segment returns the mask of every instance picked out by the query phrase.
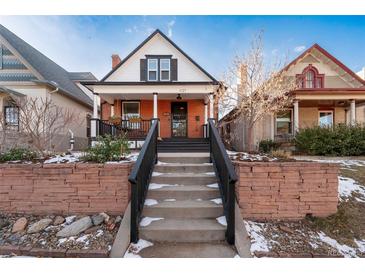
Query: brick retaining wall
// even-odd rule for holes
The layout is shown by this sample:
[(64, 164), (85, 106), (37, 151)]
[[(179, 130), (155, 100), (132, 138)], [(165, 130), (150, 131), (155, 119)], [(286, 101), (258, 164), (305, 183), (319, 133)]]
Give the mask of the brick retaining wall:
[(99, 212), (106, 212), (110, 214), (123, 214), (129, 199), (129, 185), (128, 178), (132, 165), (131, 163), (113, 164), (97, 164), (77, 163), (75, 164), (0, 164), (0, 211), (4, 213), (54, 214), (91, 214)]
[(278, 219), (287, 220), (294, 220), (304, 218), (308, 213), (314, 216), (325, 217), (337, 212), (338, 194), (338, 178), (339, 166), (335, 164), (308, 162), (234, 162), (237, 174), (239, 175), (239, 182), (236, 183), (236, 193), (243, 218), (262, 220)]

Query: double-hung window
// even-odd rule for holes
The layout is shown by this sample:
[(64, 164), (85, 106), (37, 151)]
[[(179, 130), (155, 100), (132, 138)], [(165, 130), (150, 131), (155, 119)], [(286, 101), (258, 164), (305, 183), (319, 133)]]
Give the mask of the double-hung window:
[(148, 81), (157, 81), (158, 79), (158, 59), (148, 59)]
[(160, 81), (170, 81), (170, 59), (160, 59)]
[(292, 111), (290, 110), (284, 110), (286, 111), (282, 111), (276, 114), (276, 135), (287, 135), (292, 134)]
[(16, 106), (5, 106), (4, 112), (5, 116), (5, 124), (9, 126), (19, 126), (19, 108)]

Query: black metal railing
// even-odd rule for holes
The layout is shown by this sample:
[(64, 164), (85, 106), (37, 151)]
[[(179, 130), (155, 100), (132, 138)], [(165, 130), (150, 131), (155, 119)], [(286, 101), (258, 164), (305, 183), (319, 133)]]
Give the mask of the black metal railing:
[(151, 125), (151, 120), (133, 119), (129, 119), (131, 120), (121, 120), (121, 124), (116, 126), (119, 130), (126, 134), (127, 139), (142, 139), (146, 137), (150, 129)]
[(214, 119), (208, 119), (208, 126), (210, 149), (210, 157), (214, 167), (215, 171), (219, 178), (219, 188), (221, 193), (223, 204), (224, 209), (224, 213), (227, 222), (226, 239), (229, 244), (234, 244), (235, 238), (234, 239), (235, 233), (235, 183), (238, 179), (231, 161), (228, 156), (226, 150), (216, 127), (215, 128)]
[(129, 181), (131, 184), (131, 225), (130, 229), (131, 237), (131, 242), (135, 243), (138, 241), (139, 237), (138, 227), (140, 219), (148, 189), (153, 169), (157, 161), (157, 151), (158, 129), (158, 119), (153, 119), (151, 126), (136, 162), (129, 177)]

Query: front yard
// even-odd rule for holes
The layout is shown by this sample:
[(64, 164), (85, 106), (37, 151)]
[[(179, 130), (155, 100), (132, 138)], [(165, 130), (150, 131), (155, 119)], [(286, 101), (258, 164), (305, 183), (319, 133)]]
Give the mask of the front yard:
[(299, 222), (260, 222), (244, 221), (250, 236), (252, 245), (251, 252), (258, 257), (365, 257), (365, 161), (361, 160), (318, 160), (322, 162), (327, 161), (340, 163), (341, 167), (339, 179), (339, 190), (340, 200), (337, 213), (327, 218), (317, 218), (309, 217)]

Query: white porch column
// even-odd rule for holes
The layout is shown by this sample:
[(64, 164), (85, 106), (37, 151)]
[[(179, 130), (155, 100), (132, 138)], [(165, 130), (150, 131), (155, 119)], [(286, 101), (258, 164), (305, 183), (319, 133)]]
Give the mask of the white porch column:
[(157, 93), (153, 93), (153, 118), (157, 119), (158, 117), (158, 109), (157, 96), (158, 94)]
[(294, 135), (298, 132), (299, 128), (299, 101), (297, 100), (295, 100), (293, 104), (294, 108), (293, 118), (294, 122), (293, 120), (294, 126)]
[(110, 116), (113, 117), (115, 112), (114, 109), (114, 104), (112, 104), (111, 107), (110, 112)]
[(213, 94), (210, 94), (209, 97), (209, 118), (214, 118), (214, 101)]
[(204, 103), (204, 124), (207, 124), (208, 120), (208, 107), (207, 103)]
[(350, 103), (350, 123), (353, 127), (356, 123), (356, 104), (355, 100), (351, 100)]
[(91, 121), (91, 133), (90, 131), (91, 138), (95, 139), (97, 136), (97, 123), (96, 119), (98, 119), (98, 95), (95, 93), (94, 92), (93, 99), (93, 115)]

